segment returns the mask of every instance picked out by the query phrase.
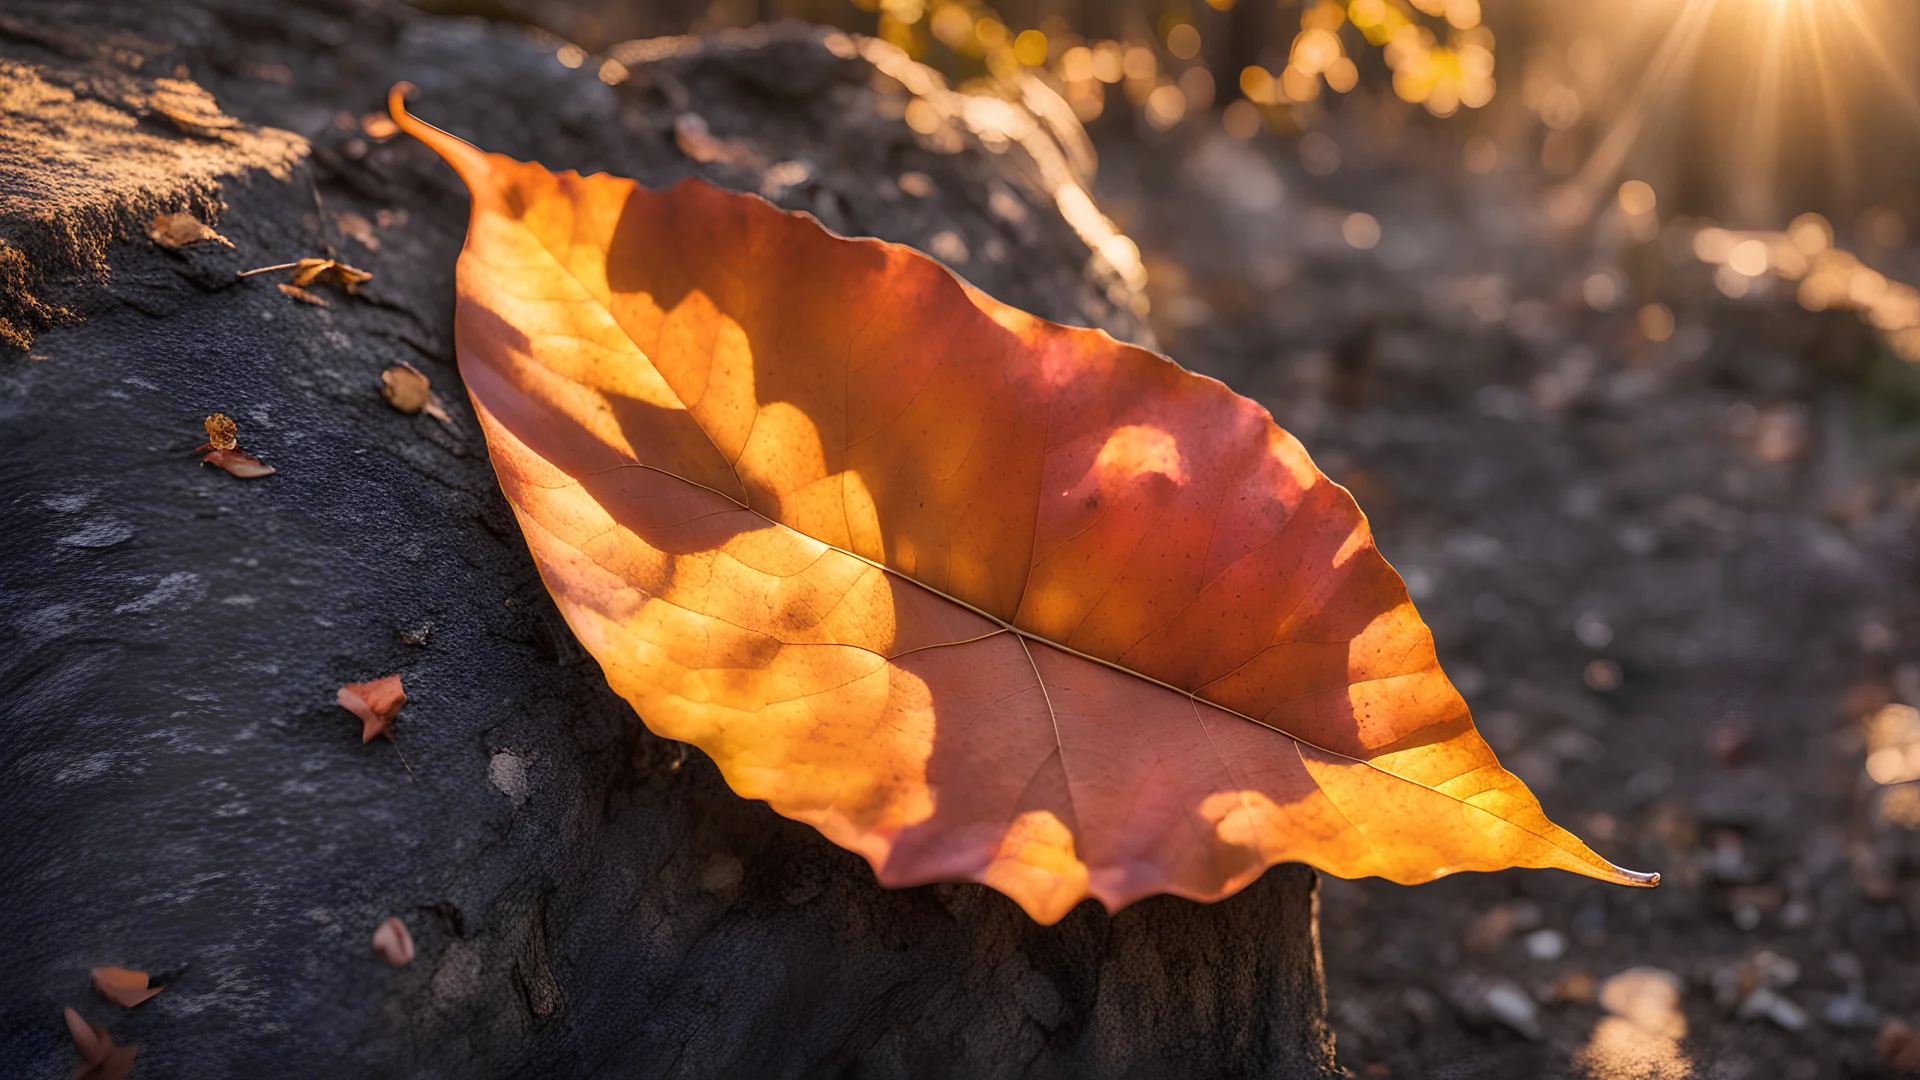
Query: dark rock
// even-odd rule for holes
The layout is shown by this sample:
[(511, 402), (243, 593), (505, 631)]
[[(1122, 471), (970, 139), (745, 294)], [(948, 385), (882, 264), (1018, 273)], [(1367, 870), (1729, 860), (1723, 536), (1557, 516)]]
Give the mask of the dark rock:
[[(978, 252), (1002, 225), (984, 211), (990, 181), (1051, 207), (1013, 155), (931, 152), (877, 109), (870, 71), (798, 28), (679, 51), (612, 87), (520, 32), (346, 1), (269, 7), (232, 3), (13, 5), (0, 25), (0, 72), (97, 88), (189, 77), (245, 125), (211, 138), (152, 125), (127, 98), (91, 90), (68, 103), (155, 146), (205, 157), (204, 179), (155, 179), (130, 157), (84, 211), (34, 188), (36, 162), (0, 163), (0, 237), (71, 235), (99, 258), (36, 263), (37, 283), (85, 321), (37, 325), (33, 353), (0, 355), (0, 752), (8, 809), (0, 833), (0, 1074), (52, 1077), (75, 1066), (59, 1010), (72, 1004), (139, 1051), (138, 1075), (214, 1077), (753, 1076), (1331, 1076), (1310, 870), (1285, 866), (1218, 906), (1158, 897), (1111, 916), (1089, 904), (1047, 929), (981, 886), (880, 889), (862, 860), (729, 791), (706, 758), (648, 734), (565, 630), (534, 572), (458, 386), (451, 345), (452, 269), (466, 214), (454, 177), (422, 147), (356, 128), (395, 78), (415, 81), (419, 113), (494, 150), (666, 184), (695, 168), (673, 147), (671, 86), (691, 87), (721, 133), (810, 164), (812, 180), (783, 198), (835, 208), (841, 228), (913, 242), (952, 227)], [(1085, 274), (1088, 250), (1050, 209), (1008, 262), (962, 268), (992, 293), (1055, 318), (1100, 313), (1117, 333), (1139, 329)], [(330, 252), (377, 275), (361, 294), (310, 307), (234, 270)], [(398, 671), (410, 697), (386, 741), (364, 743), (334, 689)], [(130, 226), (164, 202), (201, 209), (236, 246), (160, 250)], [(195, 463), (203, 416), (218, 410), (237, 420), (242, 447), (279, 470), (249, 481)], [(398, 413), (380, 399), (381, 371), (410, 362), (440, 387), (454, 423)], [(88, 968), (109, 963), (165, 974), (166, 991), (129, 1012), (89, 997)], [(407, 925), (418, 956), (397, 969), (374, 953), (372, 934), (390, 915)], [(931, 175), (937, 192), (923, 200), (876, 196), (907, 169)], [(246, 156), (260, 145), (312, 148), (280, 170)], [(97, 129), (78, 124), (45, 137), (89, 141)]]

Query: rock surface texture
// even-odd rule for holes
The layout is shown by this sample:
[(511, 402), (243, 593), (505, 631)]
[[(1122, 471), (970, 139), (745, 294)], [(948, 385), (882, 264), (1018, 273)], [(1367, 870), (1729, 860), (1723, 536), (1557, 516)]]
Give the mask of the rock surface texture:
[[(419, 114), (492, 150), (660, 185), (694, 172), (813, 212), (833, 229), (929, 246), (989, 292), (1044, 315), (1138, 336), (1123, 283), (1089, 274), (1090, 253), (1021, 149), (953, 131), (933, 146), (899, 119), (899, 94), (842, 40), (801, 28), (630, 51), (620, 69), (562, 66), (550, 40), (375, 3), (9, 4), (0, 21), (0, 518), (0, 766), (8, 801), (0, 838), (0, 1074), (64, 1076), (79, 1062), (59, 1016), (67, 1004), (140, 1050), (135, 1077), (1332, 1076), (1310, 872), (1290, 865), (1214, 907), (1158, 897), (1111, 917), (1091, 904), (1042, 929), (1002, 896), (972, 885), (881, 890), (862, 860), (729, 791), (704, 758), (645, 732), (551, 607), (495, 482), (453, 364), (450, 314), (466, 203), (452, 174), (423, 148), (362, 122), (395, 79), (415, 81)], [(376, 275), (356, 296), (316, 286), (312, 305), (235, 271), (329, 253)], [(336, 688), (399, 672), (409, 697), (387, 744), (334, 702)], [(241, 446), (279, 471), (247, 481), (195, 463), (203, 417), (218, 410), (237, 421)], [(382, 370), (404, 362), (428, 374), (451, 420), (399, 413), (381, 398)], [(87, 970), (107, 964), (149, 971), (162, 993), (128, 1011), (90, 993)], [(233, 242), (165, 249), (144, 236), (154, 213), (193, 210)], [(757, 163), (694, 163), (675, 134), (695, 113), (713, 135), (754, 147)], [(390, 915), (405, 923), (417, 956), (392, 968), (371, 941)]]

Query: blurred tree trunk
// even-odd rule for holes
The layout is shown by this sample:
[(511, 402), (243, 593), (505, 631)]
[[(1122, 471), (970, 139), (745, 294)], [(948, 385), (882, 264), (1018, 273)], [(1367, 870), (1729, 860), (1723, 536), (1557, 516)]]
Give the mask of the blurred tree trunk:
[[(975, 254), (958, 268), (989, 292), (1044, 315), (1141, 333), (1023, 153), (922, 145), (863, 60), (839, 58), (803, 27), (685, 47), (614, 69), (558, 63), (551, 39), (354, 0), (278, 5), (176, 1), (82, 6), (15, 2), (0, 14), (0, 81), (12, 109), (0, 134), (0, 306), (31, 350), (0, 353), (0, 597), (0, 694), (9, 803), (0, 835), (0, 903), (12, 932), (0, 965), (0, 1074), (60, 1076), (77, 1060), (58, 1017), (71, 1004), (140, 1050), (139, 1075), (320, 1077), (1333, 1076), (1310, 870), (1288, 865), (1216, 906), (1157, 897), (1112, 916), (1088, 903), (1047, 929), (977, 885), (882, 890), (862, 860), (729, 791), (709, 762), (645, 731), (573, 640), (547, 598), (496, 485), (452, 358), (452, 268), (465, 228), (465, 195), (426, 149), (366, 121), (394, 79), (415, 81), (419, 114), (494, 151), (664, 184), (699, 170), (674, 144), (674, 119), (693, 112), (771, 161), (802, 161), (809, 179), (771, 192), (841, 231), (917, 243), (950, 230)], [(362, 295), (303, 305), (240, 270), (328, 253), (375, 273)], [(398, 671), (411, 697), (395, 729), (411, 771), (332, 702), (335, 687)], [(241, 445), (280, 471), (248, 482), (194, 464), (202, 417), (218, 410), (237, 420)], [(379, 397), (382, 370), (406, 362), (428, 373), (454, 416), (451, 425), (393, 411)], [(112, 1009), (88, 993), (89, 967), (140, 967), (168, 989), (136, 1011)], [(165, 251), (143, 235), (154, 213), (197, 211), (232, 242)], [(388, 915), (407, 923), (420, 954), (400, 970), (376, 960), (369, 938)], [(1012, 194), (1032, 209), (1018, 224), (988, 211), (989, 193)], [(895, 181), (909, 169), (932, 179), (932, 194), (909, 198)], [(761, 173), (720, 169), (714, 181), (759, 189)]]

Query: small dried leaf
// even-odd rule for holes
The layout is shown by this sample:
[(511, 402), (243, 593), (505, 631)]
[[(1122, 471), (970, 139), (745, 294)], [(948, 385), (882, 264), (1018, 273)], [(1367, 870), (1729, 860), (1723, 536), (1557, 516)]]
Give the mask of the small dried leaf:
[(149, 225), (148, 234), (152, 241), (166, 248), (175, 249), (201, 241), (213, 241), (230, 248), (234, 246), (229, 240), (188, 212), (157, 215)]
[(378, 735), (385, 735), (391, 740), (390, 724), (407, 699), (399, 674), (393, 674), (369, 682), (349, 684), (340, 688), (336, 694), (337, 703), (363, 720), (363, 744)]
[(103, 1028), (96, 1028), (88, 1023), (76, 1010), (69, 1006), (63, 1012), (68, 1029), (79, 1053), (90, 1064), (102, 1060), (106, 1055), (106, 1048), (112, 1044)]
[(237, 423), (223, 413), (215, 413), (206, 417), (204, 424), (207, 436), (207, 448), (213, 450), (231, 450), (237, 448)]
[(157, 994), (164, 987), (150, 987), (148, 973), (141, 971), (108, 966), (92, 969), (92, 977), (95, 990), (118, 1005), (130, 1008)]
[(275, 467), (265, 464), (254, 457), (236, 449), (216, 449), (202, 457), (202, 464), (211, 464), (223, 469), (236, 477), (247, 479), (263, 477), (277, 472)]
[(309, 257), (298, 260), (294, 267), (294, 271), (291, 281), (293, 285), (303, 287), (313, 283), (322, 273), (334, 264), (334, 260)]
[(323, 307), (331, 306), (327, 300), (300, 287), (280, 282), (277, 287), (284, 294), (299, 301), (316, 306)]
[(363, 115), (360, 119), (360, 126), (365, 135), (377, 142), (384, 142), (399, 133), (398, 125), (394, 123), (390, 117), (383, 113), (374, 112)]
[(713, 136), (705, 119), (696, 114), (686, 113), (676, 118), (674, 126), (676, 145), (689, 158), (703, 164), (723, 164), (758, 167), (761, 157), (744, 142)]
[(342, 288), (350, 294), (357, 294), (358, 286), (373, 277), (372, 273), (360, 270), (343, 263), (336, 262), (324, 276), (325, 280)]
[(407, 965), (415, 956), (415, 948), (409, 932), (403, 922), (397, 917), (389, 917), (380, 924), (372, 938), (372, 947), (390, 965), (397, 968)]
[(374, 233), (374, 223), (364, 216), (354, 212), (342, 212), (334, 215), (335, 224), (342, 234), (354, 240), (370, 251), (377, 251), (380, 247), (380, 240)]
[(106, 1028), (88, 1023), (72, 1007), (66, 1007), (64, 1013), (68, 1029), (85, 1063), (83, 1067), (75, 1072), (75, 1080), (123, 1080), (131, 1071), (138, 1048), (116, 1046)]
[(292, 286), (303, 287), (316, 283), (332, 285), (341, 288), (350, 294), (355, 294), (359, 285), (372, 278), (372, 274), (333, 259), (304, 258), (297, 261), (293, 267)]
[(419, 413), (432, 402), (432, 394), (428, 377), (410, 364), (403, 363), (386, 369), (382, 374), (382, 395), (389, 404), (397, 410), (410, 415)]

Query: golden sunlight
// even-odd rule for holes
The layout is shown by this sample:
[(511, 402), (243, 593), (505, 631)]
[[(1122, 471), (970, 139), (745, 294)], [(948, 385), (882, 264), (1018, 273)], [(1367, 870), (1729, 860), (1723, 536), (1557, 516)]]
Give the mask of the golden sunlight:
[(1748, 227), (1768, 227), (1787, 210), (1780, 202), (1788, 180), (1845, 193), (1856, 186), (1857, 145), (1847, 118), (1860, 115), (1864, 104), (1881, 99), (1897, 102), (1907, 120), (1920, 124), (1920, 100), (1911, 77), (1886, 43), (1898, 37), (1888, 0), (1684, 0), (1680, 4), (1642, 3), (1613, 31), (1623, 36), (1615, 48), (1652, 48), (1626, 102), (1554, 207), (1554, 217), (1564, 223), (1583, 221), (1612, 190), (1649, 129), (1662, 123), (1674, 100), (1697, 97), (1701, 109), (1718, 118), (1707, 137), (1723, 143), (1732, 205)]

